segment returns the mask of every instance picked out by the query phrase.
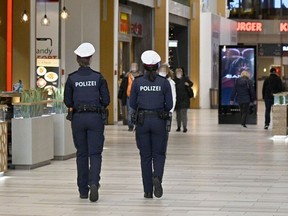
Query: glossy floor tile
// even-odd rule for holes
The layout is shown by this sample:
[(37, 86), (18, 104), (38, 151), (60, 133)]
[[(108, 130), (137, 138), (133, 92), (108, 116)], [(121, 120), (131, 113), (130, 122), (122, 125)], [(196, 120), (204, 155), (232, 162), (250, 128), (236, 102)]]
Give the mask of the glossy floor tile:
[(139, 154), (135, 144), (134, 133), (127, 131), (127, 127), (121, 125), (107, 126), (105, 148), (103, 155), (103, 161), (100, 197), (98, 203), (91, 203), (87, 200), (79, 200), (76, 184), (76, 171), (75, 158), (64, 161), (54, 161), (49, 165), (32, 170), (9, 170), (0, 180), (0, 215), (11, 216), (29, 215), (42, 216), (88, 216), (92, 215), (127, 216), (225, 216), (288, 216), (288, 155), (287, 142), (284, 138), (272, 139), (272, 130), (263, 130), (263, 103), (261, 103), (258, 115), (258, 125), (248, 125), (248, 130), (237, 125), (218, 125), (217, 116), (217, 110), (189, 110), (189, 122), (188, 133), (175, 132), (175, 120), (170, 134), (165, 173), (163, 182), (164, 196), (160, 199), (147, 200), (143, 198)]

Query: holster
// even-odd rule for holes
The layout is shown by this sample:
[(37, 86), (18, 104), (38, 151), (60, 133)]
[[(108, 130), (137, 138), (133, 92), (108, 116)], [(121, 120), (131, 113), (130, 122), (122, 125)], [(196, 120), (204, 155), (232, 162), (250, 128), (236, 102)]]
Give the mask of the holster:
[(131, 119), (132, 124), (137, 125), (142, 125), (144, 124), (145, 112), (142, 110), (139, 111), (138, 108), (133, 114), (132, 112)]
[(165, 120), (166, 120), (166, 131), (169, 132), (170, 132), (172, 123), (172, 113), (170, 112), (164, 111), (160, 111), (159, 114), (159, 118)]
[(101, 110), (101, 114), (102, 120), (104, 125), (108, 125), (109, 110), (108, 109), (103, 107)]

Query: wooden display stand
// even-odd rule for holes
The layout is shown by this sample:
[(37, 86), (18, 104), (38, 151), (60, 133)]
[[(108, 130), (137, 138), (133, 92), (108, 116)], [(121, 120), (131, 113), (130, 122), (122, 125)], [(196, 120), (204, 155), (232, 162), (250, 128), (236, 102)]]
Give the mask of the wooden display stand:
[(7, 147), (8, 149), (7, 140), (7, 123), (5, 122), (0, 122), (0, 172), (4, 172), (7, 171), (8, 163), (8, 156)]

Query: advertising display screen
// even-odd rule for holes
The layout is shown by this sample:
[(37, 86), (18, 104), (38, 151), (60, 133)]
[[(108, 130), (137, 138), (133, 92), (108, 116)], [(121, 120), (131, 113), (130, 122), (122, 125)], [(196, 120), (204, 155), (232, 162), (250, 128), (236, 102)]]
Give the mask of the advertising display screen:
[[(220, 46), (219, 49), (219, 106), (219, 123), (236, 124), (240, 124), (240, 111), (238, 105), (237, 96), (233, 105), (230, 105), (230, 98), (235, 85), (236, 80), (240, 77), (242, 71), (246, 71), (250, 73), (250, 78), (254, 84), (255, 96), (256, 94), (256, 46)], [(250, 124), (256, 124), (256, 106), (251, 106), (251, 115), (248, 116), (247, 123)]]

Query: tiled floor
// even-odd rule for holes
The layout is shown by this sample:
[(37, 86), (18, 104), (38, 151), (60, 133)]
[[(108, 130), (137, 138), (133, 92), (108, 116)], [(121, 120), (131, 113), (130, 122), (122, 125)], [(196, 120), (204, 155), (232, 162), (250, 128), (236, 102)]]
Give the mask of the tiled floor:
[(217, 110), (189, 110), (189, 126), (187, 134), (176, 132), (174, 124), (170, 136), (164, 180), (164, 195), (161, 199), (145, 200), (143, 196), (138, 151), (135, 145), (134, 134), (127, 131), (125, 126), (107, 126), (106, 131), (106, 140), (103, 158), (102, 176), (99, 202), (95, 203), (79, 199), (76, 184), (76, 172), (75, 159), (64, 161), (53, 161), (51, 165), (28, 171), (22, 170), (9, 170), (4, 177), (0, 177), (0, 215), (11, 216), (27, 215), (44, 216), (86, 216), (90, 215), (157, 216), (267, 216), (288, 216), (288, 158), (287, 143), (284, 138), (271, 140), (271, 128), (267, 132), (263, 128), (263, 108), (261, 105), (259, 111), (258, 125), (248, 125), (249, 129), (244, 129), (237, 125), (217, 125)]

